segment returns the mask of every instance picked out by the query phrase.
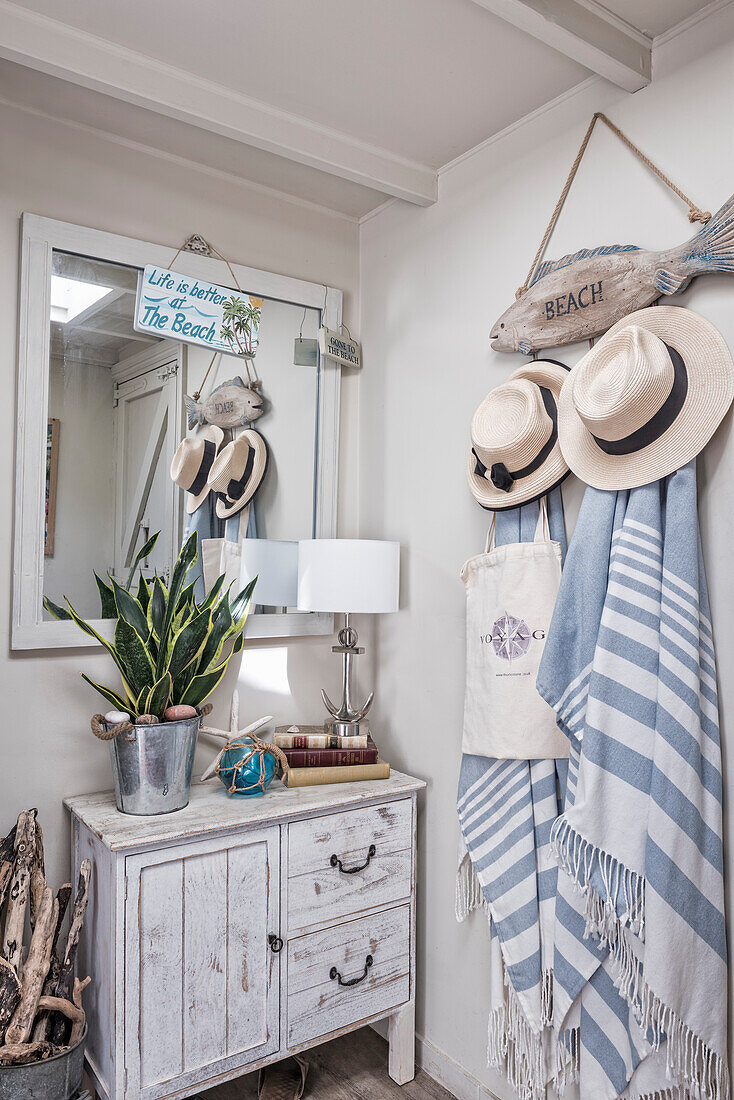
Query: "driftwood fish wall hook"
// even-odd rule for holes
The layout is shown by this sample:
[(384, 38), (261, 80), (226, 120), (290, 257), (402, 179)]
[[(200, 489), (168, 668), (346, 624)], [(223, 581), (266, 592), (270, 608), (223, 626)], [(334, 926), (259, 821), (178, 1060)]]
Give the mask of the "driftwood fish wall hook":
[(190, 396), (184, 398), (189, 430), (205, 423), (213, 424), (223, 429), (229, 429), (248, 426), (260, 417), (264, 410), (264, 399), (255, 387), (257, 380), (247, 387), (242, 378), (238, 377), (224, 382), (215, 389), (205, 401), (201, 402)]
[(701, 230), (683, 245), (664, 251), (645, 250), (635, 245), (614, 245), (587, 249), (539, 264), (527, 290), (498, 318), (491, 331), (491, 346), (496, 351), (529, 354), (536, 350), (561, 346), (601, 335), (614, 323), (633, 311), (649, 306), (662, 296), (675, 294), (684, 289), (694, 277), (719, 272), (734, 274), (734, 199), (733, 195)]

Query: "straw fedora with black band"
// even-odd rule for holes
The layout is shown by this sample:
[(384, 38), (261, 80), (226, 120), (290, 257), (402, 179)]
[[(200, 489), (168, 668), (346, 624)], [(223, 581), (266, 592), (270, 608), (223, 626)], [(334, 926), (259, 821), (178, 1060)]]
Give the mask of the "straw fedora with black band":
[(224, 519), (236, 514), (248, 504), (261, 484), (266, 471), (268, 460), (268, 450), (264, 439), (255, 429), (247, 429), (220, 451), (210, 471), (208, 482), (210, 489), (219, 495), (216, 507), (216, 513), (219, 518)]
[(171, 479), (188, 494), (186, 508), (187, 514), (193, 514), (204, 501), (210, 490), (207, 480), (218, 450), (224, 438), (222, 429), (214, 425), (207, 425), (197, 435), (183, 439), (179, 445), (171, 462), (170, 473)]
[(634, 312), (613, 326), (571, 370), (559, 400), (559, 436), (563, 455), (572, 471), (587, 484), (603, 490), (624, 490), (647, 484), (673, 473), (699, 454), (708, 443), (734, 399), (734, 361), (721, 333), (707, 319), (683, 307), (655, 306)]
[(568, 368), (554, 360), (538, 360), (515, 370), (506, 381), (491, 391), (477, 409), (472, 420), (471, 431), (472, 447), (467, 458), (467, 478), (472, 495), (483, 508), (494, 511), (507, 510), (539, 499), (562, 482), (570, 472), (559, 447), (557, 428), (557, 404), (562, 387), (568, 375)]

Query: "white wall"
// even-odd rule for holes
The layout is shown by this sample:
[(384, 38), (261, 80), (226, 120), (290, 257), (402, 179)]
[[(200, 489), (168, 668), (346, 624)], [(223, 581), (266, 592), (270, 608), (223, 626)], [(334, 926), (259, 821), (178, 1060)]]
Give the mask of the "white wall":
[[(482, 548), (488, 517), (471, 499), (464, 475), (471, 415), (484, 394), (524, 359), (491, 352), (487, 334), (522, 282), (593, 110), (604, 109), (698, 204), (714, 211), (734, 192), (734, 148), (731, 123), (734, 11), (730, 6), (657, 51), (654, 84), (631, 97), (596, 80), (441, 174), (438, 204), (425, 210), (394, 204), (363, 224), (361, 236), (361, 327), (365, 366), (361, 384), (361, 536), (399, 539), (403, 545), (402, 612), (381, 618), (377, 630), (377, 690), (373, 726), (388, 760), (429, 780), (420, 821), (418, 1031), (477, 1081), (503, 1098), (511, 1096), (506, 1084), (485, 1066), (489, 958), (486, 923), (479, 913), (459, 927), (453, 918), (457, 835), (455, 796), (460, 757), (464, 666), (464, 593), (458, 577), (461, 563)], [(691, 236), (685, 208), (606, 130), (597, 128), (547, 256), (556, 257), (585, 246), (619, 243), (666, 249)], [(734, 590), (731, 550), (734, 540), (734, 449), (730, 414), (701, 461), (701, 516), (718, 651), (724, 746), (734, 722), (734, 633), (730, 612)], [(734, 347), (734, 279), (719, 276), (700, 278), (679, 301), (713, 319)], [(564, 487), (568, 519), (575, 517), (582, 489), (571, 478)], [(551, 352), (571, 365), (583, 348)], [(461, 1095), (477, 1097), (477, 1085), (469, 1081)], [(734, 771), (729, 766), (728, 791), (734, 784)]]
[[(68, 822), (62, 807), (63, 796), (109, 788), (111, 781), (106, 747), (93, 739), (88, 720), (102, 702), (78, 676), (81, 668), (98, 680), (115, 677), (109, 660), (97, 650), (16, 654), (9, 652), (12, 528), (19, 215), (26, 211), (176, 247), (192, 232), (200, 233), (234, 261), (344, 289), (346, 322), (353, 326), (358, 282), (356, 222), (240, 184), (222, 174), (182, 165), (0, 103), (0, 240), (0, 369), (4, 394), (4, 428), (0, 435), (0, 513), (6, 518), (0, 537), (0, 687), (6, 719), (1, 737), (0, 831), (7, 831), (20, 808), (38, 805), (45, 832), (50, 880), (61, 883), (68, 875)], [(242, 715), (247, 720), (269, 712), (283, 721), (317, 721), (322, 711), (318, 687), (335, 688), (339, 672), (326, 637), (247, 648), (242, 669)], [(358, 522), (356, 377), (345, 377), (342, 389), (342, 440), (339, 526), (343, 535), (355, 534)], [(236, 677), (230, 676), (215, 696), (215, 722), (228, 720), (228, 695)], [(196, 768), (201, 771), (214, 751), (207, 747), (200, 750)]]

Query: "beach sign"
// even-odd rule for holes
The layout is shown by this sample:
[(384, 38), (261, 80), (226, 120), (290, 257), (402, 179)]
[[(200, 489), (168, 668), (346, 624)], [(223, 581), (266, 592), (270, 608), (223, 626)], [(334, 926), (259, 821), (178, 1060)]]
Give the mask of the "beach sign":
[[(166, 338), (206, 347), (225, 354), (238, 355), (243, 353), (236, 340), (223, 334), (228, 303), (246, 301), (259, 308), (262, 300), (154, 265), (148, 265), (139, 273), (134, 323), (135, 330), (162, 338)], [(253, 355), (257, 345), (257, 330), (251, 333), (251, 351)]]
[(321, 354), (330, 357), (342, 365), (357, 369), (361, 367), (361, 345), (350, 337), (349, 338), (341, 333), (330, 330), (323, 326), (318, 333), (319, 347)]

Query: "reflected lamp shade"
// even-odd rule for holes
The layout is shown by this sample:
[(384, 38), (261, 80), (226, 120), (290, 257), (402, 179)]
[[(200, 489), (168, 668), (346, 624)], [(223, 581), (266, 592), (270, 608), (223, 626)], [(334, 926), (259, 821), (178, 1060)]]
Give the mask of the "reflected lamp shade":
[(315, 539), (299, 541), (298, 568), (298, 610), (350, 613), (384, 613), (398, 611), (400, 543), (387, 541), (340, 539)]
[(295, 607), (297, 599), (298, 567), (298, 542), (266, 539), (244, 538), (241, 544), (240, 588), (241, 591), (254, 577), (258, 577), (253, 596), (253, 604), (281, 607)]

